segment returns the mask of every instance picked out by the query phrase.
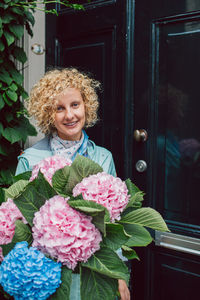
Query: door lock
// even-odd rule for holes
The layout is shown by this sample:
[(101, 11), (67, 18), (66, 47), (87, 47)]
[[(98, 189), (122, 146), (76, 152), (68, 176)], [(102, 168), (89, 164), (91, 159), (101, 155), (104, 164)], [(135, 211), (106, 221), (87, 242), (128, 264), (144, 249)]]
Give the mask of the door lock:
[(147, 163), (143, 160), (138, 160), (135, 166), (137, 171), (139, 172), (143, 172), (146, 171), (147, 167)]
[(136, 129), (134, 132), (134, 139), (138, 142), (145, 142), (147, 140), (148, 136), (147, 131), (144, 129)]

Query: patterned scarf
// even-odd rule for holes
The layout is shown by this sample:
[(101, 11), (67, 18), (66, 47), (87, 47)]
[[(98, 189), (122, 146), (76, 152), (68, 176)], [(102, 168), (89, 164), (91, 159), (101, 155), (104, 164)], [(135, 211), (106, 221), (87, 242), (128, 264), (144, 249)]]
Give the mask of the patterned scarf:
[(87, 155), (87, 151), (88, 137), (85, 131), (83, 129), (81, 139), (78, 141), (72, 141), (64, 140), (59, 137), (57, 133), (53, 133), (50, 143), (51, 149), (53, 153), (53, 155), (62, 155), (69, 159), (73, 161), (75, 158), (77, 154), (85, 156), (89, 156)]

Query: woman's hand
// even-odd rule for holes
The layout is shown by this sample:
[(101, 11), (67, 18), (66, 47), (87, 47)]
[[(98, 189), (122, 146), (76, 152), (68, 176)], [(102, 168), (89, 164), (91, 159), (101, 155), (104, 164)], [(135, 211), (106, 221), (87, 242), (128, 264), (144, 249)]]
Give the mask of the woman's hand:
[(121, 300), (130, 300), (130, 292), (125, 281), (121, 279), (119, 279), (118, 282), (118, 289), (120, 294)]

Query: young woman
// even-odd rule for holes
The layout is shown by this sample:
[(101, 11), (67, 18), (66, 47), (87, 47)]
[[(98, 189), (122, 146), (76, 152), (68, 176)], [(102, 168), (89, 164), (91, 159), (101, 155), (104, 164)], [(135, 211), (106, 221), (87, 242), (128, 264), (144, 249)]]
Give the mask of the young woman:
[[(65, 68), (67, 69), (49, 71), (44, 76), (33, 88), (30, 94), (28, 109), (29, 114), (35, 118), (38, 126), (45, 135), (43, 139), (31, 147), (25, 150), (23, 154), (19, 156), (19, 160), (16, 172), (16, 174), (22, 173), (26, 171), (32, 170), (33, 166), (45, 158), (57, 154), (62, 155), (73, 160), (77, 154), (86, 156), (96, 162), (102, 167), (104, 171), (116, 177), (115, 167), (111, 152), (102, 147), (97, 146), (93, 141), (89, 140), (87, 134), (83, 129), (94, 125), (97, 121), (98, 97), (96, 92), (100, 85), (100, 83), (81, 72), (73, 68)], [(72, 300), (80, 300), (80, 279), (79, 275), (73, 274), (70, 298)], [(124, 280), (119, 280), (119, 290), (122, 300), (130, 300), (130, 294), (127, 286)]]

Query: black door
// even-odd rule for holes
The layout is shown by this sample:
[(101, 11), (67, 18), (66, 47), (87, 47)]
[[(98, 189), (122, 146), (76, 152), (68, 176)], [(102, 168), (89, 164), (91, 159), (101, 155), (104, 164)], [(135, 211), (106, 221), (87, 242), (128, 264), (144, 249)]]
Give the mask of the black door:
[(200, 276), (199, 256), (200, 252), (200, 206), (198, 187), (200, 180), (200, 127), (198, 122), (200, 107), (198, 84), (200, 65), (200, 0), (177, 1), (173, 0), (103, 0), (95, 0), (85, 6), (86, 10), (78, 12), (58, 7), (59, 17), (47, 16), (47, 66), (76, 66), (80, 69), (92, 72), (95, 78), (103, 83), (103, 91), (100, 95), (101, 107), (99, 125), (88, 131), (89, 138), (112, 151), (116, 165), (118, 175), (123, 178), (129, 177), (146, 192), (144, 205), (156, 208), (163, 215), (171, 231), (168, 235), (161, 235), (157, 231), (155, 237), (156, 245), (152, 245), (146, 249), (137, 249), (141, 258), (141, 262), (133, 262), (131, 285), (132, 289), (132, 299), (136, 300), (197, 299)]
[(163, 215), (171, 231), (168, 235), (156, 232), (155, 237), (156, 246), (152, 245), (146, 250), (141, 252), (142, 262), (133, 264), (135, 299), (142, 300), (173, 300), (177, 299), (186, 300), (199, 298), (198, 293), (200, 281), (200, 203), (199, 199), (200, 171), (200, 127), (199, 123), (200, 111), (199, 89), (200, 61), (200, 2), (193, 0), (187, 1), (151, 0), (137, 0), (135, 8), (135, 43), (134, 78), (134, 130), (146, 129), (148, 136), (147, 141), (143, 141), (144, 131), (135, 131), (135, 139), (133, 147), (134, 158), (133, 169), (133, 177), (146, 193), (145, 205), (154, 207)]
[(58, 17), (48, 15), (46, 24), (47, 56), (46, 64), (47, 68), (52, 66), (71, 67), (76, 67), (80, 70), (92, 73), (94, 77), (102, 83), (102, 91), (99, 95), (100, 99), (100, 109), (99, 113), (100, 119), (99, 123), (93, 128), (87, 130), (89, 137), (98, 145), (102, 145), (111, 151), (114, 156), (118, 174), (122, 175), (124, 166), (123, 160), (124, 154), (124, 147), (123, 142), (125, 113), (124, 92), (126, 60), (125, 52), (126, 42), (126, 1), (121, 0), (119, 1), (114, 0), (92, 1), (89, 4), (87, 0), (79, 2), (85, 3), (85, 11), (76, 11), (60, 6), (57, 7), (59, 13)]

